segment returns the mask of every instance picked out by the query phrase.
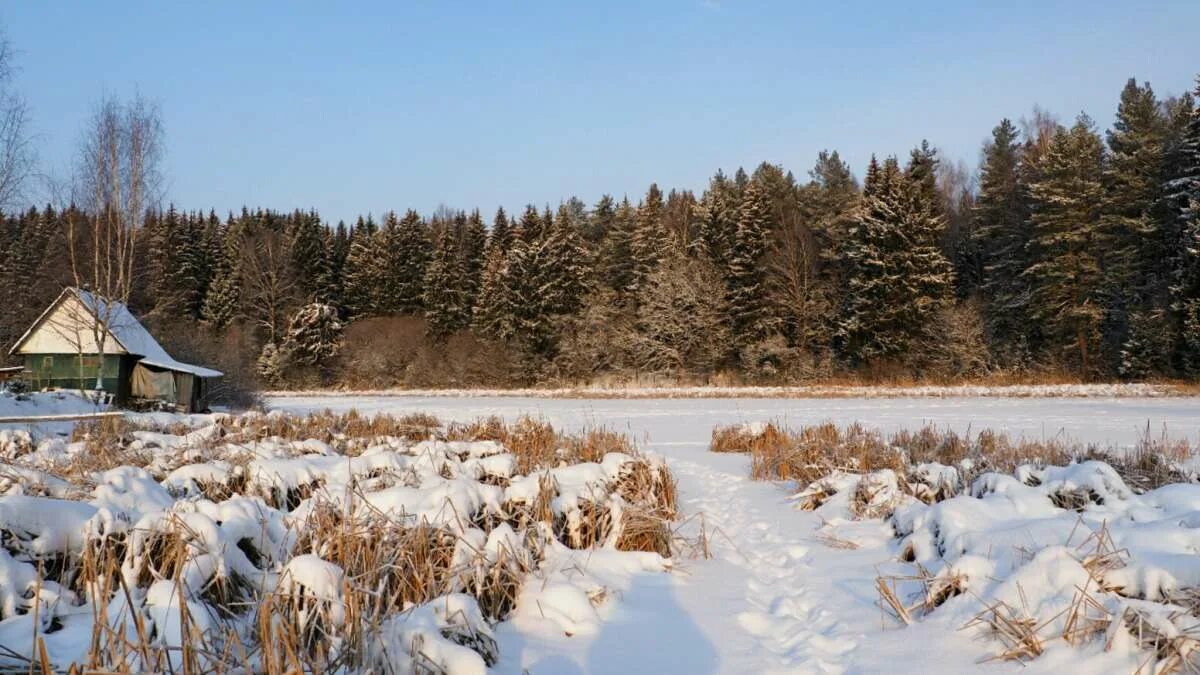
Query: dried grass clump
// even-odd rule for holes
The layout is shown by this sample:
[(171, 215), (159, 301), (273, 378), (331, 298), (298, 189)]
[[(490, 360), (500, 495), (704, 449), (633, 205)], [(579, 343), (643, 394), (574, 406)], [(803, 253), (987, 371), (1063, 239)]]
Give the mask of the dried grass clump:
[(74, 454), (67, 465), (57, 468), (64, 478), (75, 481), (86, 481), (93, 473), (105, 471), (124, 466), (146, 466), (153, 457), (149, 450), (132, 448), (133, 432), (144, 429), (120, 417), (114, 416), (77, 424), (72, 433), (71, 442), (83, 442), (83, 451)]
[(649, 508), (664, 519), (673, 520), (677, 515), (677, 486), (673, 477), (664, 465), (651, 463), (643, 459), (637, 459), (624, 465), (615, 483), (615, 492), (628, 503), (641, 505)]
[(773, 423), (769, 423), (760, 426), (743, 424), (715, 427), (712, 432), (712, 438), (709, 451), (721, 453), (770, 453), (774, 447), (786, 445), (789, 441), (785, 433)]
[(1152, 614), (1138, 607), (1126, 606), (1120, 620), (1142, 648), (1151, 652), (1156, 660), (1152, 673), (1193, 673), (1200, 670), (1200, 625), (1192, 615), (1182, 611), (1176, 611), (1165, 614)]
[(472, 567), (465, 575), (464, 584), (465, 590), (477, 599), (481, 612), (489, 621), (500, 621), (506, 618), (515, 607), (525, 577), (535, 569), (536, 561), (528, 550), (514, 550), (506, 546), (502, 546), (492, 560), (483, 555), (478, 555)]
[(556, 516), (553, 525), (553, 532), (558, 540), (572, 549), (589, 549), (603, 545), (609, 538), (614, 526), (612, 509), (602, 495), (597, 495), (595, 499), (584, 499), (579, 502), (576, 509)]
[(854, 519), (859, 520), (889, 517), (905, 496), (901, 490), (897, 476), (893, 471), (884, 469), (864, 475), (857, 482), (850, 500), (850, 512)]
[(565, 450), (560, 452), (563, 447), (560, 436), (548, 422), (524, 416), (508, 428), (501, 442), (517, 459), (517, 473), (526, 474), (542, 469), (554, 467), (567, 459)]
[(904, 465), (904, 458), (901, 452), (889, 445), (879, 433), (854, 424), (843, 429), (830, 424), (803, 427), (797, 431), (770, 437), (772, 442), (759, 444), (751, 448), (751, 475), (757, 480), (795, 480), (803, 487), (836, 471), (867, 472), (890, 469), (900, 472)]
[[(888, 436), (855, 424), (843, 428), (827, 423), (783, 432), (770, 423), (759, 436), (744, 426), (715, 428), (710, 449), (717, 452), (748, 451), (751, 455), (751, 476), (758, 480), (795, 480), (802, 489), (837, 471), (863, 473), (891, 469), (904, 479), (900, 485), (918, 499), (931, 503), (952, 497), (984, 472), (1014, 473), (1021, 466), (1065, 465), (1091, 458), (1108, 462), (1135, 492), (1144, 492), (1170, 483), (1198, 481), (1200, 475), (1188, 475), (1182, 469), (1197, 452), (1186, 440), (1144, 436), (1131, 452), (1103, 450), (1057, 438), (1038, 440), (1015, 438), (987, 429), (973, 436), (927, 425), (915, 431), (902, 430)], [(923, 465), (950, 467), (959, 474), (955, 484), (930, 480), (930, 475), (917, 468)], [(1095, 496), (1085, 494), (1063, 495), (1061, 499), (1063, 508), (1080, 508)], [(813, 493), (813, 509), (824, 499)]]
[[(899, 622), (909, 625), (917, 619), (927, 615), (951, 598), (962, 594), (966, 589), (966, 577), (957, 574), (943, 575), (933, 575), (922, 565), (916, 563), (914, 575), (883, 575), (876, 577), (876, 588), (879, 595), (878, 606)], [(919, 590), (905, 598), (901, 596), (900, 585), (915, 583), (920, 585)]]
[(423, 523), (413, 525), (378, 514), (362, 517), (346, 517), (341, 506), (322, 502), (310, 514), (298, 534), (295, 551), (311, 553), (342, 568), (355, 587), (370, 591), (360, 604), (369, 616), (380, 618), (401, 610), (409, 604), (421, 604), (451, 591), (452, 563), (457, 537), (446, 530)]
[(649, 509), (638, 506), (628, 506), (621, 512), (620, 533), (615, 544), (616, 548), (623, 551), (635, 551), (654, 552), (665, 557), (671, 557), (673, 536), (669, 519), (665, 518), (657, 509)]
[(507, 433), (507, 428), (503, 420), (497, 416), (484, 417), (466, 424), (456, 422), (451, 424), (446, 431), (446, 440), (457, 441), (489, 441), (503, 442)]
[(628, 436), (602, 428), (591, 428), (577, 435), (572, 436), (567, 440), (566, 447), (570, 463), (589, 462), (600, 462), (606, 454), (613, 453), (635, 454), (635, 449)]
[(317, 439), (348, 455), (365, 448), (362, 441), (390, 437), (415, 442), (436, 438), (441, 433), (442, 423), (435, 417), (425, 413), (416, 413), (400, 416), (385, 414), (363, 415), (354, 409), (341, 414), (327, 410), (302, 416), (274, 414), (264, 415), (258, 414), (227, 418), (222, 422), (229, 442), (248, 442), (274, 437), (297, 439)]
[(1004, 651), (986, 660), (998, 660), (1026, 662), (1039, 656), (1044, 652), (1045, 646), (1043, 638), (1039, 633), (1043, 626), (1025, 610), (1018, 611), (1005, 602), (997, 602), (989, 605), (964, 626), (964, 628), (982, 627), (1004, 644)]

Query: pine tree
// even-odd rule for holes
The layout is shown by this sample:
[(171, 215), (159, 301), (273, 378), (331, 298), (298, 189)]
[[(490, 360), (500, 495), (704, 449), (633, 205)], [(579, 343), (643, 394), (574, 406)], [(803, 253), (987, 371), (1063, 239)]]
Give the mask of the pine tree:
[(831, 345), (842, 288), (841, 280), (844, 276), (843, 262), (838, 255), (838, 245), (857, 211), (860, 197), (859, 187), (849, 167), (836, 152), (821, 151), (809, 173), (810, 182), (798, 189), (795, 213), (787, 214), (775, 239), (768, 269), (771, 280), (772, 294), (780, 315), (780, 330), (790, 344), (814, 360), (814, 365), (820, 361)]
[(1122, 92), (1114, 126), (1107, 134), (1109, 150), (1104, 172), (1105, 202), (1101, 225), (1105, 238), (1105, 266), (1112, 292), (1119, 301), (1137, 307), (1164, 293), (1167, 285), (1161, 264), (1166, 252), (1160, 223), (1155, 221), (1153, 210), (1159, 202), (1163, 181), (1163, 151), (1166, 139), (1166, 124), (1161, 107), (1148, 83), (1140, 86), (1131, 78)]
[(773, 226), (772, 218), (773, 210), (768, 193), (758, 180), (752, 180), (745, 190), (739, 210), (736, 232), (729, 252), (728, 305), (734, 347), (739, 349), (766, 338), (773, 328), (773, 319), (766, 286), (764, 260), (767, 248), (767, 237)]
[(1021, 147), (1018, 130), (1007, 118), (993, 129), (991, 141), (985, 145), (980, 176), (980, 192), (974, 208), (975, 229), (973, 235), (983, 255), (983, 274), (979, 288), (985, 303), (986, 323), (990, 340), (1009, 360), (1016, 359), (1027, 347), (1029, 340), (1027, 299), (1028, 295), (1028, 279), (1022, 275), (1029, 264), (1026, 248), (1030, 238), (1027, 190), (1020, 180)]
[(1088, 117), (1081, 115), (1070, 129), (1056, 133), (1037, 180), (1030, 187), (1032, 199), (1032, 262), (1024, 274), (1030, 285), (1030, 314), (1039, 323), (1052, 347), (1083, 374), (1091, 374), (1097, 367), (1095, 352), (1100, 340), (1100, 326), (1103, 319), (1102, 274), (1098, 257), (1101, 244), (1100, 211), (1104, 196), (1103, 176), (1104, 148)]

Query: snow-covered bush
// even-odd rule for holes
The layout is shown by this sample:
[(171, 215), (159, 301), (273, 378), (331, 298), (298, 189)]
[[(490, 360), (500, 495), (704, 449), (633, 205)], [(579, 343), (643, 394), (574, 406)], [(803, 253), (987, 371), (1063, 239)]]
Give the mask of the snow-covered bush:
[[(1114, 651), (1153, 672), (1187, 671), (1200, 666), (1200, 557), (1200, 483), (1188, 469), (1196, 460), (1186, 444), (1149, 438), (1128, 452), (1013, 442), (991, 433), (970, 439), (930, 430), (873, 437), (872, 442), (890, 443), (902, 459), (896, 469), (847, 470), (874, 450), (846, 444), (845, 434), (827, 431), (807, 435), (827, 443), (826, 461), (813, 462), (823, 474), (804, 483), (794, 498), (798, 508), (815, 512), (822, 524), (814, 538), (832, 548), (855, 549), (859, 544), (843, 535), (848, 530), (891, 541), (896, 561), (881, 563), (876, 585), (880, 607), (903, 625), (928, 620), (991, 638), (997, 645), (993, 658), (1027, 661), (1059, 646)], [(792, 453), (805, 449), (801, 433), (791, 433)]]
[[(8, 465), (0, 465), (0, 644), (0, 668), (21, 667), (38, 658), (30, 621), (36, 612), (45, 640), (52, 669), (84, 663), (137, 671), (246, 669), (274, 670), (481, 673), (498, 658), (491, 624), (521, 614), (557, 624), (565, 632), (593, 630), (609, 592), (602, 581), (621, 570), (666, 569), (672, 545), (669, 521), (676, 517), (674, 481), (662, 460), (637, 451), (623, 436), (600, 430), (569, 437), (530, 419), (511, 426), (492, 419), (448, 428), (427, 416), (365, 418), (354, 414), (303, 417), (252, 413), (240, 416), (149, 415), (79, 428), (72, 442), (34, 443), (20, 434), (3, 435)], [(588, 571), (594, 563), (608, 576), (594, 577)], [(98, 630), (97, 621), (108, 621), (112, 630)]]

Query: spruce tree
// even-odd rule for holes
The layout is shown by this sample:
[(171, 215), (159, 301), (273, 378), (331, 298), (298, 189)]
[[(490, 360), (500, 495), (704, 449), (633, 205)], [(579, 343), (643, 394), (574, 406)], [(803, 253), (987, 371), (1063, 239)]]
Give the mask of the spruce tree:
[(194, 310), (199, 304), (197, 297), (200, 290), (194, 248), (199, 247), (199, 239), (194, 234), (190, 217), (182, 213), (181, 215), (172, 203), (162, 215), (152, 214), (146, 225), (150, 239), (150, 270), (149, 289), (154, 299), (153, 313), (171, 319), (191, 317)]
[(429, 323), (429, 332), (435, 337), (441, 339), (467, 326), (470, 319), (470, 307), (464, 283), (463, 261), (460, 257), (452, 228), (443, 225), (435, 236), (432, 257), (425, 270), (423, 303), (425, 316)]
[(938, 164), (937, 152), (925, 141), (913, 151), (905, 171), (900, 214), (902, 269), (905, 284), (909, 287), (910, 301), (904, 312), (905, 328), (913, 338), (938, 339), (936, 319), (951, 303), (955, 280), (954, 268), (940, 246), (947, 226), (941, 195), (937, 186)]
[(1022, 275), (1029, 263), (1026, 247), (1030, 238), (1027, 190), (1020, 180), (1021, 145), (1018, 131), (1011, 121), (1005, 119), (993, 129), (991, 140), (985, 145), (980, 173), (980, 192), (974, 208), (975, 229), (973, 235), (983, 256), (983, 274), (980, 285), (981, 295), (984, 299), (986, 323), (991, 343), (1007, 361), (1019, 360), (1029, 341), (1028, 324), (1028, 279)]
[(506, 213), (503, 207), (499, 207), (496, 212), (488, 239), (487, 249), (489, 254), (494, 248), (502, 254), (506, 253), (512, 241), (512, 226)]
[(1166, 138), (1166, 124), (1161, 107), (1149, 84), (1140, 86), (1130, 78), (1122, 92), (1114, 126), (1107, 134), (1108, 151), (1104, 172), (1104, 212), (1100, 222), (1106, 242), (1102, 250), (1109, 291), (1120, 312), (1126, 305), (1135, 310), (1164, 297), (1167, 286), (1165, 268), (1161, 264), (1166, 252), (1161, 223), (1156, 221), (1153, 211), (1160, 200), (1160, 192), (1163, 186), (1163, 154)]
[(836, 334), (843, 354), (854, 364), (905, 356), (936, 329), (935, 320), (950, 302), (954, 271), (938, 245), (943, 224), (936, 192), (930, 185), (936, 174), (936, 156), (926, 145), (914, 151), (906, 171), (901, 171), (896, 158), (888, 158), (881, 167), (872, 157), (864, 189), (864, 201), (859, 215), (850, 226), (840, 248), (847, 267), (845, 304)]
[(288, 242), (293, 265), (296, 271), (297, 281), (301, 295), (311, 300), (321, 296), (322, 286), (328, 274), (328, 263), (326, 247), (326, 228), (315, 211), (306, 213), (296, 210), (288, 220)]
[(1162, 264), (1171, 246), (1165, 220), (1158, 211), (1161, 207), (1168, 130), (1162, 107), (1148, 84), (1140, 86), (1130, 78), (1122, 92), (1114, 126), (1107, 135), (1109, 149), (1104, 174), (1105, 200), (1100, 229), (1104, 238), (1100, 258), (1104, 274), (1106, 315), (1103, 329), (1106, 352), (1120, 351), (1118, 370), (1128, 377), (1140, 377), (1149, 372), (1163, 370), (1168, 358), (1143, 344), (1150, 334), (1162, 331), (1151, 327), (1163, 319), (1170, 283), (1169, 269)]
[(349, 232), (343, 220), (333, 229), (325, 228), (325, 249), (327, 253), (322, 277), (318, 280), (318, 301), (332, 305), (338, 309), (340, 316), (346, 316), (342, 287), (346, 261), (349, 251)]
[(278, 361), (270, 366), (276, 368), (292, 364), (323, 366), (338, 353), (341, 345), (343, 326), (335, 307), (319, 302), (314, 302), (303, 306), (297, 310), (289, 320), (288, 325), (277, 354), (267, 357)]
[(727, 278), (729, 273), (729, 260), (734, 244), (739, 218), (739, 205), (734, 186), (719, 170), (711, 179), (708, 187), (695, 207), (693, 216), (696, 222), (696, 238), (693, 246), (698, 254), (710, 261)]
[(393, 213), (389, 213), (384, 226), (380, 231), (380, 255), (376, 260), (379, 283), (376, 303), (380, 312), (386, 314), (417, 314), (423, 310), (424, 281), (426, 268), (430, 256), (431, 244), (427, 225), (416, 212), (409, 209), (401, 220)]
[(224, 330), (239, 314), (241, 281), (238, 274), (237, 255), (241, 245), (240, 234), (242, 230), (231, 214), (222, 229), (221, 244), (214, 252), (214, 268), (213, 279), (206, 294), (201, 314), (203, 322), (219, 330)]
[(635, 209), (626, 197), (613, 214), (612, 222), (600, 244), (597, 263), (597, 275), (601, 282), (617, 294), (618, 303), (622, 303), (629, 298), (634, 288), (635, 272), (635, 265), (633, 249), (633, 236), (637, 221)]
[(633, 267), (633, 272), (630, 288), (636, 291), (657, 265), (665, 250), (666, 236), (663, 224), (663, 194), (656, 184), (651, 184), (644, 199), (638, 208), (635, 228), (632, 233), (630, 244)]
[(478, 210), (474, 210), (467, 219), (460, 237), (458, 252), (462, 273), (462, 287), (466, 304), (468, 318), (479, 294), (488, 243), (487, 229)]
[(1032, 214), (1031, 263), (1023, 274), (1030, 285), (1030, 314), (1040, 325), (1052, 350), (1084, 375), (1091, 375), (1098, 367), (1096, 351), (1100, 341), (1100, 328), (1104, 315), (1102, 277), (1099, 256), (1103, 240), (1100, 229), (1101, 208), (1104, 200), (1104, 147), (1089, 118), (1082, 114), (1069, 130), (1060, 129), (1055, 135), (1036, 182), (1030, 185)]
[(1172, 330), (1176, 338), (1176, 367), (1183, 373), (1193, 377), (1200, 375), (1200, 77), (1198, 77), (1193, 101), (1184, 101), (1179, 115), (1186, 114), (1187, 124), (1180, 124), (1182, 131), (1172, 157), (1171, 172), (1165, 191), (1168, 197), (1164, 216), (1170, 220), (1176, 239), (1171, 255), (1172, 279), (1170, 290)]
[(356, 318), (379, 315), (380, 309), (376, 300), (380, 283), (378, 258), (382, 253), (378, 235), (371, 220), (363, 221), (361, 217), (349, 235), (349, 243), (342, 278), (342, 300), (348, 316)]
[(598, 252), (602, 243), (613, 226), (615, 221), (617, 204), (613, 197), (608, 194), (603, 194), (592, 209), (583, 232), (584, 241), (591, 251)]
[(550, 227), (545, 243), (545, 264), (542, 287), (547, 291), (542, 300), (545, 304), (547, 314), (558, 317), (573, 314), (579, 310), (587, 289), (586, 251), (580, 232), (580, 216), (575, 209), (562, 209)]
[(764, 262), (767, 249), (767, 238), (773, 227), (773, 209), (767, 189), (757, 180), (751, 180), (743, 195), (733, 242), (729, 252), (728, 271), (728, 308), (734, 348), (740, 349), (766, 338), (773, 328), (773, 322), (766, 284)]
[(489, 247), (482, 272), (480, 291), (472, 312), (472, 328), (481, 335), (503, 341), (511, 339), (514, 335), (514, 311), (512, 305), (507, 264), (508, 254), (499, 246)]

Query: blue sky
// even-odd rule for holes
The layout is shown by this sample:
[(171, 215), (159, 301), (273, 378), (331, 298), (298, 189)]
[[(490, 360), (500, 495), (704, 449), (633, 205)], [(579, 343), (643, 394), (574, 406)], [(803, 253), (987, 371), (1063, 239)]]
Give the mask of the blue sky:
[(638, 197), (653, 180), (665, 187), (702, 188), (715, 169), (778, 162), (803, 177), (821, 148), (838, 149), (860, 176), (870, 154), (903, 154), (923, 138), (974, 167), (981, 142), (1000, 118), (1026, 116), (1036, 103), (1068, 119), (1083, 110), (1107, 127), (1126, 77), (1149, 80), (1159, 93), (1182, 93), (1200, 69), (1200, 2), (741, 2), (714, 0), (639, 3), (611, 1), (594, 3), (546, 2), (10, 2), (0, 5), (0, 21), (20, 53), (18, 85), (30, 102), (45, 165), (61, 173), (68, 165), (82, 123), (100, 95), (142, 93), (160, 103), (167, 126), (169, 198), (183, 208), (316, 208), (329, 220), (412, 207), (428, 213), (441, 204), (461, 208), (553, 203), (573, 194), (591, 203), (604, 192)]

